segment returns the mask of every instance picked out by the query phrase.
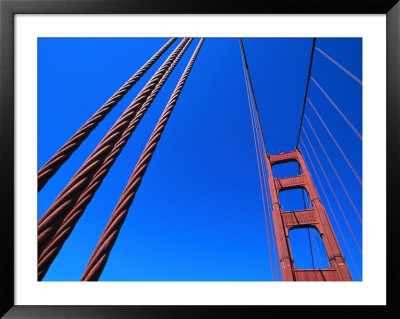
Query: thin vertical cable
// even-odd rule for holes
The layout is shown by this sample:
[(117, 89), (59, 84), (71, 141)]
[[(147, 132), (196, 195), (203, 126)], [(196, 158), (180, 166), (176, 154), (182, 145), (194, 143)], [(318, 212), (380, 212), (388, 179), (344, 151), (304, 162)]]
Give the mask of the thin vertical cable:
[(205, 38), (202, 38), (196, 48), (181, 77), (164, 110), (140, 157), (130, 178), (123, 192), (97, 245), (81, 278), (81, 281), (94, 281), (98, 280), (104, 268), (112, 248), (115, 242), (132, 203), (159, 141), (180, 94), (187, 79)]
[[(307, 227), (309, 243), (310, 250), (311, 256), (312, 266), (314, 270), (315, 268), (314, 259), (313, 248), (312, 246), (310, 232), (309, 227)], [(304, 209), (308, 209), (307, 208), (305, 197), (305, 192), (304, 188), (301, 188), (302, 192), (302, 196), (303, 200)], [(299, 174), (301, 174), (302, 173), (300, 167), (301, 166), (298, 166)]]
[(275, 282), (275, 274), (272, 256), (271, 248), (269, 231), (267, 219), (266, 214), (266, 208), (263, 188), (262, 183), (261, 171), (260, 166), (260, 158), (259, 151), (256, 140), (256, 136), (255, 121), (251, 106), (250, 91), (248, 85), (247, 77), (245, 72), (245, 80), (249, 105), (249, 109), (250, 113), (252, 127), (254, 143), (256, 153), (257, 163), (259, 175), (261, 192), (262, 198), (263, 208), (265, 220), (267, 234), (267, 238), (269, 250), (271, 267), (273, 279)]
[[(259, 150), (260, 162), (264, 192), (266, 201), (266, 206), (268, 211), (268, 215), (271, 216), (271, 212), (270, 201), (268, 195), (268, 185), (267, 170), (265, 160), (265, 156), (266, 154), (265, 149), (263, 152), (260, 130), (258, 126), (256, 126), (257, 138), (257, 142)], [(277, 268), (276, 269), (278, 280), (280, 280), (279, 267), (278, 257), (276, 253), (276, 245), (272, 228), (272, 218), (268, 218), (266, 213), (265, 216), (267, 230), (267, 234), (269, 232), (268, 236), (272, 237), (272, 245), (275, 249), (271, 250), (275, 253), (273, 258), (276, 263)], [(252, 109), (253, 113), (254, 119), (256, 115), (255, 113), (254, 106)]]
[[(260, 163), (262, 174), (262, 178), (267, 209), (269, 218), (264, 213), (266, 222), (267, 232), (267, 236), (272, 236), (272, 243), (274, 255), (274, 259), (276, 263), (276, 269), (278, 280), (281, 280), (280, 273), (279, 259), (276, 245), (274, 232), (272, 224), (273, 223), (272, 216), (272, 205), (270, 199), (270, 193), (269, 193), (266, 158), (267, 154), (264, 143), (262, 141), (261, 128), (254, 123), (256, 132), (258, 151), (260, 159)], [(258, 115), (256, 114), (254, 106), (254, 102), (253, 101), (251, 110), (254, 118)], [(248, 94), (252, 93), (248, 91)]]
[[(264, 155), (262, 158), (266, 166), (265, 159), (267, 152), (264, 136), (257, 104), (255, 99), (255, 95), (254, 90), (252, 83), (248, 64), (245, 51), (243, 42), (241, 38), (239, 38), (239, 42), (241, 50), (242, 56), (242, 62), (244, 66), (245, 79), (247, 79), (248, 100), (250, 98), (253, 104), (253, 107), (255, 111), (255, 118), (257, 119), (260, 135)], [(265, 181), (264, 182), (266, 186), (267, 183), (267, 178), (268, 177), (264, 176)], [(277, 272), (278, 270), (278, 278), (280, 277), (279, 272), (279, 264), (277, 261), (278, 265)], [(271, 234), (273, 242), (275, 242), (273, 232)], [(266, 194), (269, 192), (269, 188), (265, 186), (266, 190), (267, 188)], [(277, 257), (276, 247), (274, 243), (274, 245), (275, 253)], [(270, 220), (272, 224), (272, 215), (270, 216)], [(266, 195), (267, 203), (269, 199), (267, 195)], [(271, 215), (270, 208), (268, 205), (269, 210), (269, 214)], [(272, 226), (271, 224), (271, 228), (273, 229)]]
[(172, 44), (177, 38), (172, 38), (141, 67), (119, 90), (115, 92), (99, 110), (79, 129), (76, 132), (41, 168), (38, 173), (38, 192), (45, 186), (48, 181), (68, 159), (73, 153), (89, 135), (106, 116), (115, 106), (151, 67)]
[(311, 228), (307, 227), (308, 235), (310, 250), (311, 254), (312, 266), (314, 270), (315, 268), (314, 259), (313, 250), (311, 242), (310, 229)]
[[(261, 139), (264, 150), (266, 150), (265, 143), (261, 126), (258, 110), (255, 99), (254, 90), (252, 86), (251, 79), (249, 71), (246, 57), (243, 44), (242, 39), (239, 39), (242, 57), (242, 62), (246, 86), (250, 112), (253, 135), (256, 153), (259, 176), (263, 207), (266, 227), (268, 244), (270, 259), (273, 280), (275, 280), (275, 273), (272, 254), (269, 229), (268, 224), (268, 219), (266, 209), (265, 199), (264, 196), (267, 197), (267, 194), (264, 195), (264, 190), (265, 180), (263, 181), (265, 175), (264, 171), (262, 174), (263, 167), (262, 166), (262, 149), (260, 148), (259, 139)], [(257, 131), (257, 123), (259, 129)]]
[(252, 125), (254, 142), (255, 146), (257, 161), (258, 170), (259, 174), (259, 178), (261, 193), (262, 197), (263, 209), (267, 234), (267, 239), (269, 251), (270, 261), (273, 279), (275, 282), (275, 273), (272, 254), (269, 231), (267, 215), (266, 211), (266, 207), (264, 193), (262, 177), (261, 168), (260, 157), (260, 153), (257, 144), (257, 139), (256, 134), (257, 134), (255, 126), (255, 120), (249, 103), (250, 111), (250, 113)]
[[(327, 195), (319, 176), (313, 163), (310, 156), (305, 144), (302, 138), (300, 138), (304, 150), (308, 158), (319, 184), (329, 208), (330, 212), (333, 217), (342, 239), (345, 245), (347, 251), (351, 259), (353, 265), (358, 275), (359, 279), (361, 278), (360, 274), (353, 257), (350, 249), (347, 242), (340, 225), (337, 219), (333, 209)], [(322, 166), (320, 166), (320, 167), (322, 171)]]
[[(266, 195), (266, 199), (268, 211), (270, 232), (272, 238), (272, 242), (274, 254), (274, 258), (276, 263), (276, 269), (278, 276), (278, 280), (282, 280), (281, 279), (280, 273), (279, 258), (277, 250), (277, 245), (275, 239), (275, 234), (272, 223), (273, 223), (272, 212), (272, 206), (268, 183), (268, 176), (266, 160), (266, 155), (265, 149), (263, 155), (261, 163), (264, 173), (264, 187)], [(261, 144), (261, 140), (259, 143)]]
[(252, 94), (251, 95), (254, 102), (254, 106), (256, 111), (257, 117), (258, 126), (259, 125), (263, 143), (263, 146), (266, 153), (266, 149), (265, 140), (260, 119), (258, 108), (255, 98), (255, 95), (251, 79), (249, 69), (245, 52), (243, 44), (241, 37), (239, 40), (242, 54), (242, 58), (245, 64), (247, 77), (250, 89)]

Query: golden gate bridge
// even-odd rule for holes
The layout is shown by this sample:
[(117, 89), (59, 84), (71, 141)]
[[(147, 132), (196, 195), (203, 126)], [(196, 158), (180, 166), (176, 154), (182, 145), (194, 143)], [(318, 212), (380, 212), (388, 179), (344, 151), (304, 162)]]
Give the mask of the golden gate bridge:
[[(313, 135), (338, 181), (358, 220), (362, 225), (362, 218), (341, 176), (320, 139), (311, 119), (307, 116), (306, 107), (313, 112), (327, 133), (358, 183), (362, 187), (361, 178), (309, 96), (307, 91), (311, 80), (343, 120), (362, 143), (362, 135), (312, 74), (313, 53), (317, 51), (357, 83), (362, 86), (362, 81), (323, 50), (316, 45), (316, 38), (312, 42), (309, 67), (300, 123), (296, 144), (292, 151), (275, 154), (268, 153), (243, 42), (239, 39), (244, 75), (258, 167), (260, 187), (267, 233), (268, 247), (273, 279), (288, 281), (352, 281), (352, 277), (325, 207), (322, 202), (311, 173), (313, 171), (326, 203), (357, 276), (362, 278), (355, 262), (349, 245), (327, 195), (328, 189), (332, 194), (341, 215), (355, 245), (358, 253), (362, 256), (361, 246), (352, 229), (342, 205), (309, 136)], [(193, 38), (184, 38), (162, 64), (113, 125), (38, 222), (38, 280), (42, 280), (114, 163), (171, 73), (194, 40)], [(99, 280), (119, 233), (164, 130), (198, 56), (205, 39), (201, 38), (198, 42), (147, 143), (127, 183), (93, 252), (81, 277), (81, 281), (94, 281)], [(39, 192), (97, 126), (128, 92), (177, 39), (173, 37), (163, 46), (118, 90), (98, 110), (38, 171), (38, 188)], [(289, 236), (290, 231), (298, 228), (307, 229), (313, 265), (312, 269), (303, 269), (296, 267)], [(285, 190), (301, 189), (305, 208), (288, 212), (280, 203), (280, 194)], [(328, 266), (323, 268), (315, 266), (310, 231), (315, 230), (321, 239), (323, 251), (328, 261)], [(298, 164), (298, 175), (281, 178), (274, 176), (273, 167), (277, 165), (292, 162)], [(320, 168), (322, 175), (317, 174), (316, 166)]]

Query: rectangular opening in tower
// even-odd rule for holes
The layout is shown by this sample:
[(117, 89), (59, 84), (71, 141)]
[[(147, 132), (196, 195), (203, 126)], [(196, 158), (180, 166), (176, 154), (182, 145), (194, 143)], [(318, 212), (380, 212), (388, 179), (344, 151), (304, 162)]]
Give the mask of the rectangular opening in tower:
[(292, 253), (292, 257), (294, 260), (294, 267), (298, 269), (327, 269), (331, 267), (324, 244), (320, 235), (318, 231), (315, 227), (303, 227), (299, 228), (292, 228), (289, 232), (289, 238), (290, 246)]
[(291, 160), (293, 161), (289, 161), (280, 163), (273, 164), (272, 167), (273, 177), (276, 178), (285, 178), (292, 177), (300, 175), (302, 173), (299, 165), (297, 161)]
[(279, 199), (281, 206), (282, 211), (298, 211), (312, 208), (311, 200), (308, 193), (306, 189), (302, 187), (297, 187), (297, 188), (281, 190), (279, 193)]

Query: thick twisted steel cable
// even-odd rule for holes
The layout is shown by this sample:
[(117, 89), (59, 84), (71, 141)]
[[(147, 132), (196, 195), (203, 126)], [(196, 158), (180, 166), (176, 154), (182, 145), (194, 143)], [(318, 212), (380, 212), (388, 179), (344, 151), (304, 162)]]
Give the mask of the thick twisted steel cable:
[(53, 238), (39, 256), (38, 263), (38, 270), (39, 278), (44, 276), (48, 269), (77, 223), (87, 206), (88, 205), (118, 156), (124, 147), (140, 121), (173, 70), (191, 43), (192, 39), (190, 39), (186, 44), (156, 87), (143, 105), (137, 113), (118, 141), (114, 146), (110, 153), (103, 162), (102, 165), (90, 180), (89, 184), (79, 197), (74, 206), (62, 222)]
[[(65, 221), (65, 217), (59, 219), (57, 225), (52, 225), (53, 231), (52, 237), (48, 236), (47, 242), (42, 240), (42, 246), (39, 246), (39, 257), (40, 255), (39, 264), (39, 269), (38, 274), (39, 280), (43, 277), (48, 268), (58, 252), (57, 247), (52, 247), (51, 251), (46, 251), (47, 256), (43, 262), (43, 255), (45, 248), (51, 243), (48, 241), (58, 241), (59, 237), (67, 239), (68, 235), (64, 229), (63, 232), (64, 233), (57, 232), (60, 229), (57, 229), (59, 225), (64, 218)], [(92, 175), (88, 174), (85, 179), (90, 180), (96, 172), (92, 170)], [(73, 193), (72, 202), (78, 200), (76, 196), (80, 195), (79, 191), (78, 193), (74, 194)], [(64, 215), (69, 213), (67, 212), (64, 206), (60, 208), (64, 210)], [(116, 125), (121, 130), (125, 127)], [(182, 44), (186, 45), (187, 41), (186, 39)], [(171, 54), (171, 57), (175, 58), (175, 54)], [(150, 95), (154, 100), (155, 95)], [(56, 232), (56, 236), (53, 236), (54, 232)], [(104, 153), (103, 155), (105, 156), (108, 154)], [(39, 237), (39, 241), (43, 238)], [(86, 188), (82, 188), (82, 192), (83, 190)], [(161, 87), (159, 85), (158, 89)], [(135, 103), (132, 102), (131, 105)], [(149, 98), (146, 100), (149, 101)], [(154, 92), (155, 88), (154, 90), (151, 92)], [(182, 46), (179, 47), (182, 48)]]
[(196, 48), (177, 85), (169, 100), (144, 149), (123, 192), (95, 249), (81, 278), (81, 281), (96, 281), (100, 276), (104, 268), (112, 248), (116, 240), (123, 223), (127, 215), (129, 208), (135, 197), (137, 191), (148, 166), (167, 123), (185, 83), (203, 43), (204, 39), (202, 38)]
[(38, 224), (38, 241), (39, 255), (48, 243), (51, 238), (56, 232), (59, 225), (66, 216), (75, 203), (78, 197), (90, 182), (90, 178), (94, 175), (123, 133), (140, 108), (151, 94), (179, 53), (187, 43), (188, 39), (184, 39), (161, 66), (120, 117), (81, 167), (75, 174), (65, 188), (57, 197), (46, 213), (43, 215)]
[(98, 111), (79, 129), (76, 132), (41, 168), (38, 173), (38, 192), (45, 186), (48, 181), (58, 170), (64, 162), (65, 162), (105, 117), (126, 94), (150, 68), (172, 44), (177, 38), (172, 38), (141, 67), (121, 88), (116, 91)]

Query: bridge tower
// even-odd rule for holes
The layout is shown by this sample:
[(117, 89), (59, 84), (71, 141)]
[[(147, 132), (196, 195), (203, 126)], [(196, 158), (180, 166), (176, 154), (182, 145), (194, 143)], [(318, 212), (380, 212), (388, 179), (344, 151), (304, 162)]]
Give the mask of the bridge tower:
[[(297, 147), (294, 151), (272, 155), (266, 154), (266, 160), (268, 172), (268, 182), (272, 201), (273, 211), (273, 220), (282, 276), (284, 281), (351, 281), (352, 278), (344, 257), (334, 233), (327, 215), (302, 156)], [(299, 269), (295, 267), (289, 240), (289, 230), (297, 228), (304, 228), (307, 227), (314, 227), (319, 233), (326, 250), (331, 268), (319, 269)], [(312, 206), (311, 208), (297, 211), (284, 211), (279, 200), (279, 194), (282, 190), (295, 189), (301, 188), (308, 192)], [(301, 171), (300, 175), (286, 178), (274, 178), (272, 172), (272, 165), (286, 162), (297, 162)]]

